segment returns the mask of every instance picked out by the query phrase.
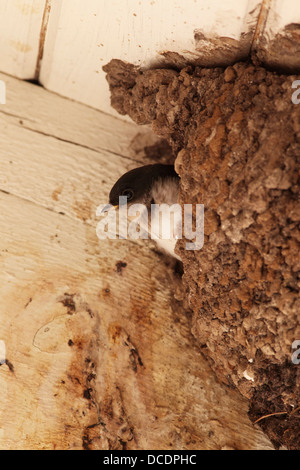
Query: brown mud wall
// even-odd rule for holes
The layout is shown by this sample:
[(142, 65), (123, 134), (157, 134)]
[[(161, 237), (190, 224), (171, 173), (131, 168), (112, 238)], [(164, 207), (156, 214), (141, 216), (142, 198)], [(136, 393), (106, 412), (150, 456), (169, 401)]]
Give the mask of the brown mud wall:
[(225, 69), (215, 68), (186, 67), (180, 71), (170, 69), (140, 70), (133, 65), (114, 60), (104, 67), (110, 87), (112, 105), (120, 114), (128, 114), (137, 124), (151, 124), (154, 133), (167, 140), (172, 147), (176, 169), (181, 178), (180, 203), (202, 203), (205, 207), (205, 241), (201, 251), (185, 251), (185, 240), (178, 241), (178, 252), (182, 258), (184, 267), (183, 286), (187, 307), (193, 311), (193, 333), (220, 381), (236, 387), (250, 400), (249, 415), (253, 422), (261, 418), (259, 424), (277, 446), (283, 445), (290, 449), (300, 449), (300, 366), (292, 362), (293, 342), (300, 339), (300, 298), (299, 294), (300, 242), (300, 205), (299, 200), (300, 178), (300, 106), (292, 103), (292, 82), (300, 77), (280, 74), (249, 63), (238, 63)]

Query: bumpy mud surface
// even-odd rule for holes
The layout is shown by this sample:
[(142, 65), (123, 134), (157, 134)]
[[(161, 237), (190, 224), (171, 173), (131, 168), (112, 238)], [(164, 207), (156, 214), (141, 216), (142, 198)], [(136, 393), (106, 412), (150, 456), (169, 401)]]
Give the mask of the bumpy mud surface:
[(181, 70), (161, 69), (142, 71), (129, 64), (115, 60), (104, 67), (111, 90), (112, 104), (121, 114), (128, 114), (138, 124), (151, 124), (154, 132), (167, 140), (173, 149), (176, 169), (181, 178), (180, 203), (201, 203), (205, 205), (205, 242), (201, 251), (184, 251), (185, 240), (178, 242), (178, 252), (183, 259), (184, 271), (183, 281), (187, 305), (193, 312), (193, 332), (220, 380), (236, 387), (250, 399), (250, 416), (253, 421), (262, 418), (259, 423), (277, 446), (284, 445), (290, 449), (300, 449), (300, 365), (292, 363), (292, 343), (300, 338), (300, 298), (299, 294), (300, 246), (300, 201), (300, 105), (292, 104), (292, 82), (300, 77), (281, 75), (250, 63), (238, 63), (231, 67), (208, 69), (197, 67), (187, 67)]

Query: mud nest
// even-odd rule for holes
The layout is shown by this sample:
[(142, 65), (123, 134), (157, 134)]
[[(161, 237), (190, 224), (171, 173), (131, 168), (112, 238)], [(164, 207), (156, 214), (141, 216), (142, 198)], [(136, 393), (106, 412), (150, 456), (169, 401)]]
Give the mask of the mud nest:
[(300, 77), (275, 73), (249, 63), (238, 63), (225, 69), (217, 68), (210, 69), (190, 66), (181, 70), (165, 69), (141, 70), (134, 66), (115, 59), (104, 67), (110, 87), (112, 106), (121, 114), (128, 114), (138, 125), (151, 124), (154, 133), (167, 140), (172, 147), (176, 169), (181, 178), (180, 203), (202, 203), (205, 207), (205, 241), (201, 251), (184, 251), (185, 240), (178, 242), (177, 249), (183, 261), (184, 270), (183, 285), (187, 307), (193, 311), (193, 333), (216, 374), (225, 383), (236, 386), (250, 401), (249, 415), (253, 422), (260, 419), (259, 423), (277, 447), (284, 446), (290, 449), (300, 449), (300, 366), (292, 361), (292, 344), (300, 338), (299, 317), (300, 313), (299, 280), (300, 256), (300, 208), (299, 199), (300, 177), (300, 106), (292, 103), (292, 82)]

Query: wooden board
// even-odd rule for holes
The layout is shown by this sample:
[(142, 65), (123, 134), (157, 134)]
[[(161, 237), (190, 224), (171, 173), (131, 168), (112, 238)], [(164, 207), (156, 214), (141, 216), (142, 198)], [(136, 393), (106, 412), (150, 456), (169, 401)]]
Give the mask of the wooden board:
[[(161, 0), (149, 1), (131, 0), (127, 2), (120, 0), (55, 0), (3, 0), (0, 5), (0, 70), (16, 77), (39, 80), (47, 89), (115, 116), (116, 112), (110, 107), (110, 96), (102, 66), (114, 58), (130, 62), (142, 67), (169, 66), (181, 67), (188, 63), (194, 63), (204, 66), (225, 65), (239, 60), (256, 51), (261, 61), (275, 67), (285, 67), (289, 70), (300, 69), (299, 35), (300, 9), (299, 0), (200, 0), (187, 0), (183, 3), (179, 0)], [(130, 121), (124, 115), (121, 120)]]
[(53, 2), (48, 28), (40, 77), (41, 82), (46, 88), (114, 115), (115, 111), (110, 106), (110, 99), (104, 73), (101, 68), (112, 59), (117, 58), (143, 67), (172, 64), (182, 65), (182, 61), (189, 62), (201, 59), (208, 64), (216, 64), (221, 61), (226, 62), (226, 54), (230, 56), (229, 61), (234, 60), (249, 53), (260, 9), (261, 1), (257, 0), (211, 0), (187, 0), (183, 3), (175, 0), (137, 1), (124, 2), (119, 0), (88, 0), (83, 3), (79, 0)]
[(32, 130), (43, 135), (56, 138), (58, 140), (80, 145), (96, 152), (105, 150), (136, 161), (145, 162), (145, 147), (151, 147), (159, 141), (146, 126), (137, 126), (130, 123), (126, 124), (118, 119), (114, 119), (91, 108), (87, 112), (87, 108), (78, 103), (63, 99), (54, 93), (45, 93), (41, 87), (27, 87), (24, 94), (24, 83), (9, 76), (0, 73), (0, 79), (6, 86), (6, 104), (0, 108), (4, 115), (11, 118), (10, 122), (21, 128)]
[[(202, 356), (190, 333), (189, 317), (180, 304), (180, 283), (170, 261), (164, 261), (153, 249), (150, 242), (138, 243), (129, 240), (97, 240), (95, 210), (98, 203), (103, 202), (112, 180), (128, 168), (137, 165), (125, 144), (128, 134), (141, 131), (132, 125), (105, 115), (106, 130), (99, 129), (99, 141), (97, 141), (93, 120), (103, 124), (105, 118), (93, 109), (69, 102), (38, 87), (1, 76), (9, 84), (8, 105), (0, 108), (1, 129), (1, 146), (0, 147), (0, 449), (261, 449), (273, 448), (260, 429), (252, 426), (247, 416), (247, 401), (236, 392), (219, 384)], [(78, 134), (71, 129), (76, 120), (83, 122), (83, 129), (91, 121), (93, 132)], [(25, 96), (33, 104), (31, 108), (19, 104)], [(119, 138), (123, 155), (117, 153)], [(114, 136), (107, 135), (109, 127)]]
[(37, 62), (40, 51), (41, 31), (44, 20), (45, 9), (47, 0), (2, 0), (0, 3), (0, 41), (1, 71), (5, 72), (17, 77), (25, 79), (31, 79), (35, 77)]

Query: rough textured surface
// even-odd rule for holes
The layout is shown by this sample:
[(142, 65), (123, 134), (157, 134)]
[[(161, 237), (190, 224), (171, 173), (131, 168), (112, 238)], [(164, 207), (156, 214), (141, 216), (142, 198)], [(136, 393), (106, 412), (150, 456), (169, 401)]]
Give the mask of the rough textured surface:
[(193, 311), (192, 330), (220, 380), (234, 385), (251, 400), (250, 415), (253, 421), (272, 413), (286, 413), (262, 419), (260, 423), (277, 446), (284, 445), (290, 449), (300, 448), (300, 419), (298, 409), (300, 398), (300, 366), (291, 362), (292, 342), (300, 338), (299, 315), (300, 308), (299, 289), (300, 206), (299, 201), (300, 140), (300, 107), (292, 103), (292, 82), (300, 77), (281, 75), (250, 63), (238, 63), (231, 67), (207, 69), (198, 67), (187, 67), (179, 71), (164, 69), (142, 71), (131, 65), (114, 60), (104, 67), (110, 85), (112, 106), (121, 114), (127, 114), (138, 124), (152, 124), (153, 132), (166, 139), (173, 148), (176, 168), (181, 178), (181, 203), (203, 203), (205, 207), (205, 244), (200, 252), (183, 251), (183, 240), (177, 244), (184, 266), (183, 280), (187, 305)]

